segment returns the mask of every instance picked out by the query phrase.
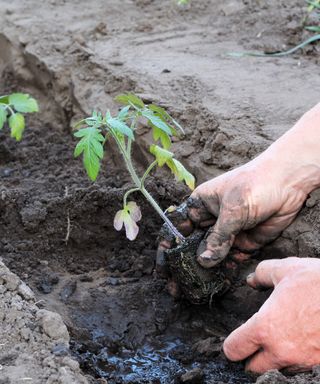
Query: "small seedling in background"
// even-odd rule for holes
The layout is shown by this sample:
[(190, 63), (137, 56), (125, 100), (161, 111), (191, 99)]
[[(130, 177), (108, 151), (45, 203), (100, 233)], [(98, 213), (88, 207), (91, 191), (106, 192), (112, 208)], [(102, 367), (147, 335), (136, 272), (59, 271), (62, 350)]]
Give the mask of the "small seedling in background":
[[(184, 240), (182, 234), (177, 230), (145, 187), (145, 182), (151, 171), (157, 167), (167, 166), (179, 181), (184, 181), (190, 189), (194, 190), (195, 182), (194, 176), (176, 159), (170, 149), (173, 136), (178, 136), (178, 131), (184, 132), (180, 125), (161, 107), (154, 104), (147, 105), (137, 96), (133, 94), (123, 94), (116, 97), (117, 101), (125, 106), (113, 117), (108, 109), (105, 115), (95, 112), (75, 125), (78, 130), (74, 135), (80, 140), (76, 146), (74, 156), (83, 155), (83, 163), (89, 177), (93, 182), (97, 177), (100, 170), (100, 163), (104, 156), (104, 146), (107, 140), (112, 139), (116, 144), (133, 182), (134, 186), (125, 193), (123, 199), (123, 207), (114, 217), (114, 226), (117, 231), (125, 227), (127, 239), (135, 240), (139, 230), (137, 223), (141, 218), (141, 210), (134, 201), (128, 201), (129, 196), (134, 192), (140, 192), (149, 202), (166, 223), (176, 238)], [(138, 123), (142, 120), (146, 121), (152, 130), (154, 142), (150, 147), (150, 153), (156, 158), (147, 168), (142, 176), (138, 175), (132, 160), (132, 144), (135, 139), (135, 133)]]
[(29, 113), (38, 112), (39, 108), (36, 100), (27, 94), (19, 93), (13, 93), (13, 94), (2, 96), (0, 96), (0, 131), (5, 125), (6, 122), (11, 130), (11, 137), (16, 139), (16, 141), (20, 141), (22, 139), (22, 135), (25, 128), (25, 121), (24, 114)]
[(178, 0), (177, 3), (179, 5), (185, 5), (189, 3), (191, 1), (189, 0)]
[(309, 4), (308, 8), (308, 12), (310, 13), (313, 12), (317, 12), (318, 20), (319, 20), (318, 25), (308, 26), (305, 27), (305, 29), (310, 31), (313, 32), (320, 33), (320, 0), (316, 0), (312, 1), (308, 0), (307, 3)]
[[(308, 15), (312, 12), (316, 12), (319, 20), (319, 25), (307, 26), (303, 28), (311, 32), (317, 33), (313, 35), (306, 40), (302, 42), (294, 47), (288, 50), (279, 52), (232, 52), (228, 54), (229, 56), (238, 57), (252, 56), (257, 57), (279, 57), (286, 56), (292, 54), (310, 44), (320, 41), (320, 0), (305, 0), (308, 4)], [(309, 16), (304, 17), (303, 25), (305, 23)]]

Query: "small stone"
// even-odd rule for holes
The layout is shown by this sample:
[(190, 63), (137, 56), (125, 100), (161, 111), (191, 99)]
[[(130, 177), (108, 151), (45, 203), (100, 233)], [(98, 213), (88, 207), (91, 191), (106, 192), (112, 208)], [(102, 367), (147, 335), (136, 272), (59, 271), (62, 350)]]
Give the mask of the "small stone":
[(77, 286), (77, 281), (73, 280), (75, 281), (71, 281), (67, 282), (61, 290), (60, 293), (60, 297), (63, 302), (67, 302), (70, 297), (75, 293)]
[(2, 285), (0, 285), (0, 294), (4, 294), (5, 293), (7, 289), (6, 286)]
[(198, 353), (207, 357), (213, 357), (218, 356), (221, 351), (221, 343), (217, 342), (217, 338), (215, 337), (210, 337), (206, 339), (198, 342), (193, 345), (193, 350)]
[(256, 384), (287, 384), (288, 382), (287, 378), (283, 375), (277, 370), (270, 370), (261, 376), (256, 380)]
[(69, 351), (69, 347), (65, 344), (59, 344), (61, 343), (57, 344), (52, 348), (52, 353), (56, 356), (63, 356), (68, 355)]
[(44, 266), (48, 266), (49, 262), (46, 260), (39, 260), (39, 264)]
[(67, 342), (69, 342), (70, 338), (67, 328), (63, 321), (61, 317), (58, 313), (53, 312), (43, 309), (42, 309), (37, 312), (37, 317), (42, 328), (45, 334), (47, 334), (50, 338), (55, 339), (62, 339)]
[(315, 377), (320, 377), (320, 365), (317, 365), (312, 368), (312, 372)]
[(86, 44), (86, 41), (83, 35), (79, 33), (80, 34), (75, 34), (73, 37), (74, 41), (83, 46), (87, 45)]
[(199, 368), (195, 368), (183, 374), (180, 378), (181, 383), (190, 384), (202, 384), (204, 379), (204, 375), (203, 371)]
[(18, 276), (12, 273), (6, 273), (6, 274), (2, 276), (2, 277), (6, 283), (6, 286), (8, 290), (13, 291), (17, 289), (20, 282), (20, 280)]
[(53, 358), (49, 356), (50, 357), (45, 358), (42, 363), (45, 366), (47, 366), (51, 368), (56, 368), (56, 364), (53, 359)]
[(4, 177), (9, 177), (13, 174), (14, 170), (9, 168), (6, 168), (1, 171), (1, 176)]
[(94, 30), (94, 32), (98, 33), (102, 35), (106, 35), (108, 34), (108, 30), (107, 25), (103, 22), (99, 22), (101, 23), (98, 23)]
[(107, 277), (105, 282), (107, 285), (111, 285), (114, 286), (119, 285), (119, 279), (114, 277)]
[(35, 299), (35, 296), (33, 292), (29, 286), (28, 286), (23, 282), (19, 285), (18, 289), (18, 293), (26, 300), (31, 300)]
[(112, 61), (108, 62), (112, 65), (117, 66), (123, 66), (124, 64), (124, 62), (115, 60), (116, 61)]
[(53, 291), (54, 287), (54, 285), (58, 284), (59, 280), (59, 278), (58, 274), (55, 273), (50, 271), (46, 271), (37, 282), (37, 287), (39, 291), (44, 293), (47, 294), (51, 293)]
[(75, 360), (71, 358), (68, 356), (67, 356), (63, 358), (62, 363), (68, 367), (73, 371), (79, 371), (80, 369), (79, 363)]
[(32, 336), (32, 331), (30, 329), (26, 328), (22, 328), (20, 331), (20, 334), (23, 339), (27, 341), (31, 340)]

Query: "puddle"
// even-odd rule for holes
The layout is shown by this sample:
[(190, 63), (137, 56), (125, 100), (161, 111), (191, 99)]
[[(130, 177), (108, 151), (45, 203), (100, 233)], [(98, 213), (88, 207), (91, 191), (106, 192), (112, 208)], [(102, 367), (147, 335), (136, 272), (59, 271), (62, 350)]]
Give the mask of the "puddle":
[(230, 364), (225, 361), (204, 362), (198, 361), (185, 362), (191, 359), (191, 347), (186, 344), (179, 338), (170, 338), (156, 337), (135, 351), (124, 349), (114, 352), (107, 348), (103, 348), (97, 353), (87, 352), (80, 352), (83, 346), (74, 344), (73, 349), (82, 367), (92, 375), (97, 378), (104, 378), (108, 380), (108, 384), (159, 384), (180, 383), (179, 379), (183, 373), (194, 368), (199, 368), (204, 372), (204, 383), (247, 384), (250, 382), (250, 378), (242, 372), (241, 367)]

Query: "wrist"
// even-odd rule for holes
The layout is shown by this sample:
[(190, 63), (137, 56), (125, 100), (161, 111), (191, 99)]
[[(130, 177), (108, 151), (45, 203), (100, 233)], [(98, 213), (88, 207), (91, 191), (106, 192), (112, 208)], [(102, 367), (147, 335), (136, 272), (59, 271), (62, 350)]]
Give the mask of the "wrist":
[(307, 194), (320, 186), (320, 103), (308, 112), (285, 134), (281, 137), (256, 159), (257, 163), (262, 163), (265, 169), (270, 169), (270, 172), (274, 172), (279, 178), (279, 182), (286, 187), (292, 188)]

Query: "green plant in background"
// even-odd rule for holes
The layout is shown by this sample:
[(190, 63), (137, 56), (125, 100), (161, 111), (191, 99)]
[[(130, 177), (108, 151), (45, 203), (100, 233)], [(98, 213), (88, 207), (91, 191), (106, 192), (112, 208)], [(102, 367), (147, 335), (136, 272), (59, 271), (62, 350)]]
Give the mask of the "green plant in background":
[(16, 139), (18, 141), (22, 140), (22, 135), (25, 128), (25, 122), (24, 113), (29, 113), (38, 112), (39, 108), (36, 100), (27, 94), (19, 93), (14, 93), (9, 95), (0, 96), (0, 130), (4, 127), (6, 123), (7, 123), (11, 131), (11, 137)]
[[(134, 201), (128, 201), (129, 196), (135, 192), (140, 192), (149, 202), (166, 223), (177, 239), (184, 240), (182, 234), (177, 230), (145, 187), (145, 182), (151, 171), (157, 167), (167, 166), (179, 181), (184, 181), (190, 189), (194, 190), (195, 182), (194, 177), (174, 156), (170, 149), (173, 136), (178, 136), (178, 131), (184, 132), (181, 127), (167, 112), (164, 108), (154, 104), (146, 105), (138, 96), (129, 93), (117, 96), (115, 100), (125, 106), (113, 117), (109, 110), (103, 115), (97, 112), (79, 122), (75, 126), (78, 130), (74, 135), (80, 140), (76, 146), (74, 156), (83, 155), (83, 164), (89, 177), (93, 182), (97, 177), (100, 170), (100, 163), (104, 156), (104, 144), (112, 138), (122, 156), (125, 165), (135, 186), (125, 193), (123, 199), (123, 207), (114, 217), (114, 226), (117, 231), (125, 227), (127, 239), (135, 240), (139, 230), (137, 223), (141, 218), (141, 210)], [(150, 147), (150, 153), (154, 156), (154, 160), (147, 168), (142, 176), (138, 175), (132, 160), (132, 144), (134, 140), (137, 127), (140, 121), (146, 121), (152, 130), (154, 143)]]
[(310, 13), (313, 12), (317, 12), (318, 21), (318, 25), (308, 26), (305, 27), (305, 29), (310, 31), (313, 32), (320, 33), (320, 0), (316, 0), (312, 1), (308, 0), (307, 3), (309, 4), (308, 8), (308, 12)]
[(177, 3), (179, 5), (185, 5), (189, 3), (191, 1), (189, 0), (178, 0)]
[(316, 12), (317, 16), (319, 20), (319, 25), (306, 26), (303, 28), (311, 32), (315, 32), (317, 33), (307, 39), (296, 46), (288, 50), (279, 52), (232, 52), (228, 54), (229, 56), (238, 57), (250, 56), (261, 57), (280, 57), (288, 55), (294, 53), (299, 50), (310, 44), (315, 42), (320, 41), (320, 0), (305, 0), (308, 4), (308, 14), (304, 19), (303, 23), (305, 23), (308, 18), (308, 16), (311, 12)]

